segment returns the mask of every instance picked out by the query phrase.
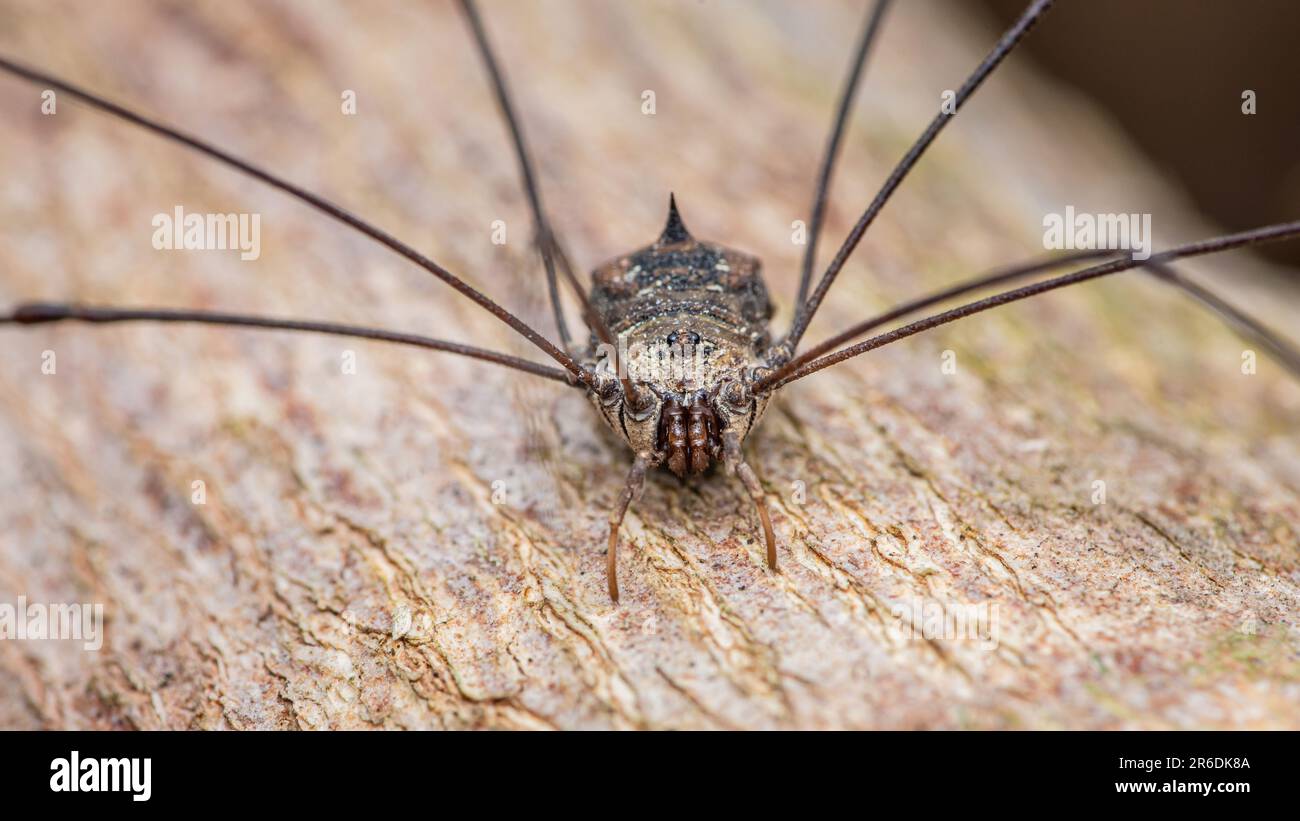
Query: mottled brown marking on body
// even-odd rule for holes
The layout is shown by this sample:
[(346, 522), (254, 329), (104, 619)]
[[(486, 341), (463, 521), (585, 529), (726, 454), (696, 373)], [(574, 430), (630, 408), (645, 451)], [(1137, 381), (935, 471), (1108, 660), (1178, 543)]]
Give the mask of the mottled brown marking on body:
[(674, 317), (710, 319), (724, 327), (730, 335), (744, 341), (750, 355), (766, 349), (770, 342), (768, 323), (773, 312), (757, 258), (729, 248), (696, 240), (687, 230), (672, 201), (664, 230), (654, 244), (600, 266), (593, 274), (593, 286), (590, 299), (593, 309), (616, 335), (625, 335), (633, 342), (642, 327), (654, 320)]

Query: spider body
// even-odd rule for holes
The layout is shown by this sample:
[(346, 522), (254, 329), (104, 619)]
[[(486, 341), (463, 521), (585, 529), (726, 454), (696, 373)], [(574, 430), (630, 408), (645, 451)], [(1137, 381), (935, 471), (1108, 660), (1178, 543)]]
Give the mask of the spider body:
[[(725, 435), (734, 434), (742, 443), (766, 410), (771, 395), (754, 396), (748, 389), (756, 375), (769, 367), (771, 303), (758, 259), (735, 250), (694, 239), (685, 226), (672, 199), (664, 231), (653, 244), (605, 264), (594, 271), (590, 304), (620, 342), (621, 351), (614, 357), (593, 336), (585, 364), (605, 377), (588, 395), (604, 423), (636, 453), (648, 453), (652, 464), (663, 466), (682, 479), (704, 473), (725, 455)], [(637, 396), (628, 397), (612, 369), (624, 367)]]

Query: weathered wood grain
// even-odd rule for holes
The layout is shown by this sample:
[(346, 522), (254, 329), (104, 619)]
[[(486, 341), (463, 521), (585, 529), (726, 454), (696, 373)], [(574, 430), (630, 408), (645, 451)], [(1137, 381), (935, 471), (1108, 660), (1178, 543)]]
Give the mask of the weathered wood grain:
[[(1177, 294), (1130, 274), (964, 321), (799, 383), (784, 393), (748, 452), (774, 502), (783, 571), (768, 573), (743, 490), (722, 475), (692, 488), (656, 476), (627, 519), (620, 606), (608, 602), (602, 577), (605, 522), (630, 458), (599, 427), (578, 391), (454, 357), (333, 339), (207, 329), (142, 327), (0, 330), (0, 598), (104, 603), (108, 617), (106, 648), (90, 654), (70, 643), (0, 641), (0, 727), (1098, 727), (1299, 727), (1300, 388), (1260, 352), (1258, 374), (1241, 373), (1242, 341)], [(0, 2), (0, 50), (160, 116), (284, 173), (393, 231), (553, 334), (510, 150), (462, 20), (450, 3), (26, 3)], [(483, 13), (512, 78), (556, 224), (584, 269), (654, 239), (671, 189), (694, 233), (762, 256), (785, 323), (801, 248), (791, 243), (791, 221), (805, 217), (818, 153), (859, 18), (858, 3), (486, 3)], [(424, 273), (281, 195), (67, 100), (42, 117), (38, 89), (0, 77), (0, 302), (38, 298), (215, 308), (379, 324), (533, 355), (528, 346)], [(872, 229), (808, 337), (811, 342), (880, 307), (992, 267), (1040, 254), (1043, 213), (1064, 209), (1152, 212), (1159, 245), (1211, 235), (1098, 114), (1011, 59), (958, 117)], [(833, 194), (828, 255), (904, 148), (997, 36), (949, 6), (905, 2), (892, 17), (866, 78)], [(150, 218), (179, 204), (189, 210), (262, 214), (262, 256), (152, 250)], [(1297, 293), (1240, 253), (1186, 266), (1283, 330), (1295, 332)], [(996, 613), (996, 642), (912, 638), (907, 628), (917, 607)], [(340, 114), (343, 90), (357, 91), (358, 115)], [(507, 245), (489, 241), (496, 219), (507, 222)], [(43, 351), (57, 353), (57, 374), (40, 373)], [(643, 90), (656, 92), (656, 114), (641, 114)], [(192, 482), (206, 483), (206, 505), (191, 504)], [(940, 372), (943, 351), (956, 353), (956, 374)], [(356, 352), (357, 374), (341, 372), (344, 351)]]

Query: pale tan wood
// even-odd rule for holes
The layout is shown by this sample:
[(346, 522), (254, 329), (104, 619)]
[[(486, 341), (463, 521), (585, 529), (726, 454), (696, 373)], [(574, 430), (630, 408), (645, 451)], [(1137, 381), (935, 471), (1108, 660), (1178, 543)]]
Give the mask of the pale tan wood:
[[(62, 327), (0, 334), (0, 594), (38, 601), (101, 601), (109, 616), (107, 647), (95, 655), (58, 642), (0, 642), (0, 727), (681, 727), (1298, 727), (1297, 604), (1300, 600), (1300, 389), (1261, 352), (1256, 375), (1241, 374), (1242, 341), (1177, 295), (1134, 275), (984, 315), (871, 355), (788, 389), (747, 451), (773, 503), (782, 572), (767, 571), (752, 508), (738, 482), (719, 476), (692, 489), (656, 475), (628, 517), (621, 557), (622, 604), (612, 607), (603, 585), (605, 521), (632, 457), (603, 434), (580, 394), (548, 382), (437, 354), (329, 339), (207, 329)], [(405, 238), (554, 335), (509, 147), (464, 26), (451, 4), (301, 3), (1, 3), (0, 50), (159, 116), (285, 173)], [(531, 137), (554, 220), (583, 269), (654, 239), (672, 189), (694, 233), (762, 256), (785, 323), (801, 248), (791, 243), (791, 222), (802, 217), (861, 4), (591, 3), (485, 4)], [(277, 193), (67, 100), (42, 117), (38, 89), (0, 77), (0, 300), (39, 298), (216, 308), (371, 323), (535, 354), (431, 277)], [(1011, 59), (945, 133), (871, 231), (808, 338), (813, 341), (887, 304), (995, 266), (1041, 254), (1042, 215), (1062, 209), (1151, 212), (1161, 245), (1211, 235), (1101, 115)], [(951, 6), (900, 3), (868, 71), (834, 192), (827, 256), (905, 147), (997, 35)], [(175, 207), (262, 214), (262, 258), (152, 250), (150, 218)], [(1297, 328), (1296, 293), (1240, 253), (1186, 266), (1286, 332)], [(998, 642), (919, 640), (905, 634), (914, 606), (995, 610)], [(343, 90), (357, 91), (358, 115), (340, 114)], [(57, 352), (57, 375), (40, 374), (44, 350)], [(505, 247), (489, 241), (496, 219), (509, 228)], [(206, 505), (191, 504), (192, 482), (206, 483)], [(644, 90), (655, 91), (656, 114), (641, 114)], [(345, 350), (357, 354), (357, 374), (340, 371)], [(943, 351), (955, 352), (956, 374), (941, 373)]]

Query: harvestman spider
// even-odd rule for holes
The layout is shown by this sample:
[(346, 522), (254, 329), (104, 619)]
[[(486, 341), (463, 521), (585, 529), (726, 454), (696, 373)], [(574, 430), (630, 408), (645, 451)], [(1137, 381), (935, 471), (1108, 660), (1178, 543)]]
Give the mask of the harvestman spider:
[[(341, 207), (206, 142), (42, 72), (0, 57), (0, 70), (73, 97), (93, 107), (196, 150), (284, 192), (372, 238), (430, 272), (512, 328), (559, 364), (558, 368), (454, 342), (352, 325), (178, 309), (139, 309), (59, 303), (24, 303), (0, 318), (0, 324), (27, 325), (61, 321), (100, 323), (149, 320), (305, 331), (394, 342), (469, 356), (583, 389), (600, 416), (636, 454), (627, 482), (609, 519), (607, 574), (609, 596), (617, 602), (617, 548), (620, 525), (649, 468), (663, 465), (683, 479), (703, 473), (717, 461), (739, 477), (756, 507), (764, 534), (769, 568), (777, 565), (775, 540), (762, 488), (740, 451), (777, 389), (837, 363), (966, 316), (1057, 289), (1139, 267), (1193, 297), (1265, 347), (1299, 377), (1300, 354), (1259, 323), (1169, 267), (1172, 260), (1300, 236), (1300, 221), (1279, 224), (1175, 247), (1141, 260), (1112, 251), (1088, 251), (1024, 264), (973, 278), (870, 318), (801, 353), (798, 344), (834, 282), (869, 227), (923, 153), (962, 106), (1048, 10), (1054, 0), (1033, 0), (908, 150), (849, 233), (814, 288), (812, 274), (834, 164), (855, 92), (890, 0), (875, 0), (855, 50), (820, 167), (792, 327), (776, 342), (767, 330), (772, 309), (756, 258), (691, 237), (671, 200), (666, 227), (655, 243), (595, 269), (591, 293), (585, 292), (547, 218), (524, 137), (499, 65), (472, 0), (460, 0), (510, 134), (531, 213), (559, 339), (559, 346), (430, 258)], [(635, 375), (618, 354), (617, 342), (691, 347), (699, 354), (700, 369), (689, 376)], [(1011, 289), (937, 313), (852, 344), (848, 343), (887, 323), (966, 294), (1088, 261), (1103, 260), (1089, 267)], [(577, 296), (590, 334), (586, 346), (575, 348), (561, 310), (558, 279), (561, 274)]]

